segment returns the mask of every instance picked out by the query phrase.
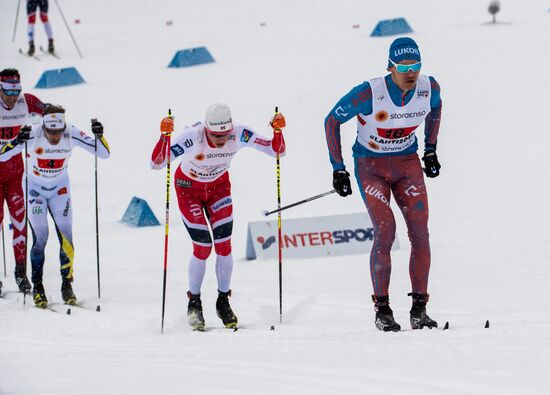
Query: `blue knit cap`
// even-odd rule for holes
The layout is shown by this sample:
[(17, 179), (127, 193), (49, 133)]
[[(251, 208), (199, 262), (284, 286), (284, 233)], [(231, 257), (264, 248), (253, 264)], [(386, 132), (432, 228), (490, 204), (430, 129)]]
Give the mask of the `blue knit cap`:
[[(392, 60), (393, 62), (398, 63), (403, 60), (414, 60), (420, 62), (421, 58), (418, 46), (415, 41), (411, 38), (407, 37), (400, 37), (393, 41), (391, 45), (390, 45), (388, 58)], [(388, 61), (388, 68), (393, 67), (392, 63)]]

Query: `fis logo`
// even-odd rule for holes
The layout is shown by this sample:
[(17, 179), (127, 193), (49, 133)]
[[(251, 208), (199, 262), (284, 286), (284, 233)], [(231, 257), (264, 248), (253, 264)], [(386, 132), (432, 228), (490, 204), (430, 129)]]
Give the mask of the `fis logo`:
[(241, 136), (240, 140), (243, 142), (247, 143), (253, 135), (253, 132), (250, 131), (246, 129), (244, 129)]

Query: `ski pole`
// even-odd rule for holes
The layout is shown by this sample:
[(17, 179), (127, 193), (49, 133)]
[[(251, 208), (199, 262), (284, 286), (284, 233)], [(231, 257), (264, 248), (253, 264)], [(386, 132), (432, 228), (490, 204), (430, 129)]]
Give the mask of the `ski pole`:
[[(281, 207), (281, 200), (280, 177), (280, 156), (279, 152), (276, 152), (276, 178), (277, 196), (278, 218), (278, 254), (279, 276), (279, 296), (280, 318), (280, 322), (282, 325), (282, 230)], [(278, 107), (275, 107), (275, 115), (279, 114), (278, 113)], [(274, 130), (274, 133), (283, 133), (279, 130)]]
[[(162, 311), (161, 331), (161, 335), (163, 333), (165, 312), (166, 290), (167, 273), (168, 253), (169, 219), (170, 186), (170, 142), (171, 134), (172, 133), (168, 134), (167, 147), (167, 153), (166, 151), (167, 159), (166, 186), (166, 201), (165, 224), (165, 231), (164, 254), (164, 263), (163, 286)], [(168, 111), (168, 117), (172, 118), (171, 108)]]
[[(26, 270), (26, 265), (28, 261), (28, 228), (29, 224), (28, 215), (28, 161), (28, 145), (26, 140), (25, 142), (25, 199), (25, 268)], [(26, 296), (27, 292), (24, 292), (24, 306), (26, 306)]]
[(67, 29), (81, 59), (83, 59), (83, 57), (78, 46), (76, 41), (68, 24), (66, 20), (62, 10), (57, 0), (55, 0), (55, 2), (61, 15), (65, 25)]
[[(101, 296), (100, 291), (100, 260), (99, 237), (99, 233), (98, 210), (98, 172), (97, 149), (97, 134), (95, 137), (94, 144), (95, 154), (94, 159), (95, 163), (95, 214), (96, 236), (96, 247), (97, 269), (97, 275), (98, 297), (98, 304), (95, 311), (101, 312), (100, 301)], [(93, 118), (91, 121), (92, 125), (98, 120)]]
[(2, 245), (3, 257), (4, 275), (5, 279), (7, 277), (6, 264), (5, 245), (5, 244), (4, 225), (2, 221), (1, 229), (2, 235)]
[(293, 203), (283, 207), (278, 207), (277, 209), (270, 211), (265, 210), (264, 213), (265, 216), (268, 216), (274, 213), (277, 213), (284, 210), (315, 200), (331, 194), (336, 192), (334, 189), (333, 190), (313, 196), (309, 198)]
[(16, 41), (15, 40), (16, 33), (18, 21), (18, 17), (19, 13), (21, 0), (18, 0), (16, 12), (15, 22), (14, 23), (14, 28), (12, 38), (12, 42)]

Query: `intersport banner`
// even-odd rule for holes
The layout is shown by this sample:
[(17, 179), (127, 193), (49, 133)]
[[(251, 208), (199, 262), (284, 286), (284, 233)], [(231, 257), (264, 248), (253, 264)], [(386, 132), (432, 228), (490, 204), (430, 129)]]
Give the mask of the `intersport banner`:
[[(362, 213), (283, 220), (282, 225), (283, 258), (308, 258), (328, 256), (336, 256), (358, 254), (370, 254), (373, 243), (373, 227), (367, 212)], [(247, 247), (246, 256), (247, 260), (260, 259), (278, 259), (278, 243), (277, 238), (278, 234), (277, 221), (260, 221), (248, 223)], [(391, 249), (398, 249), (397, 236)]]

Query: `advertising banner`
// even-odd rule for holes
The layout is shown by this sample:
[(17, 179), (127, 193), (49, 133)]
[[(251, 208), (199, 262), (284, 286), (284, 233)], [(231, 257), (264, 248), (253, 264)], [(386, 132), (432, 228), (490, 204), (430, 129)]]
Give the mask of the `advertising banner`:
[[(282, 220), (283, 258), (309, 258), (327, 256), (336, 256), (358, 254), (370, 254), (373, 243), (373, 228), (368, 213), (362, 213)], [(252, 222), (248, 224), (247, 247), (246, 258), (250, 260), (257, 259), (278, 259), (278, 246), (277, 237), (278, 233), (277, 220)], [(398, 248), (397, 236), (392, 249)]]

